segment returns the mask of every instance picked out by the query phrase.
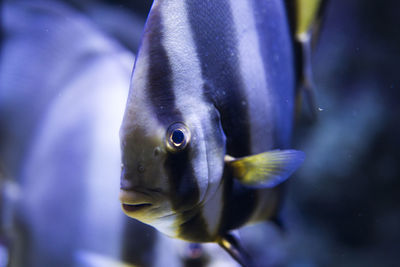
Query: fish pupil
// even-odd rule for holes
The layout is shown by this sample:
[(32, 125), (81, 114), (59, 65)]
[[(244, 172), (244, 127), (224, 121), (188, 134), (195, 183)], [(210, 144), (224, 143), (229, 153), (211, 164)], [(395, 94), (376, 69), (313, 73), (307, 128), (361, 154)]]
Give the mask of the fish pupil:
[(179, 130), (174, 130), (172, 134), (172, 137), (171, 138), (174, 143), (175, 144), (179, 145), (183, 143), (185, 137), (184, 134), (182, 130), (178, 129)]

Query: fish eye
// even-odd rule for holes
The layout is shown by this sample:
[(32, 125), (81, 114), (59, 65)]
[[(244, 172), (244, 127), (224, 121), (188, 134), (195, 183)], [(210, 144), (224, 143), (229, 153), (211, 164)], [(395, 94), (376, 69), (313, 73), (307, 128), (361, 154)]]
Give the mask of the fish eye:
[(183, 150), (188, 144), (190, 140), (190, 132), (186, 125), (182, 123), (174, 123), (168, 128), (167, 133), (167, 149), (171, 152), (178, 152)]

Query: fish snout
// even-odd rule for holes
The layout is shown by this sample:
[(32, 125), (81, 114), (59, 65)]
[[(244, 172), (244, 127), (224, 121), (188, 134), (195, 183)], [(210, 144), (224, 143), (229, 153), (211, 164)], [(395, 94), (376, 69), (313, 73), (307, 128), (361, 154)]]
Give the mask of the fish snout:
[(139, 184), (144, 180), (146, 180), (145, 177), (145, 170), (146, 172), (145, 164), (142, 162), (138, 162), (135, 167), (136, 168), (129, 167), (131, 166), (122, 165), (121, 172), (121, 189), (126, 189), (128, 190), (133, 187)]
[(140, 217), (145, 216), (147, 212), (159, 208), (163, 199), (165, 198), (165, 194), (161, 188), (157, 188), (156, 183), (151, 182), (155, 180), (148, 177), (149, 173), (143, 161), (135, 161), (135, 163), (129, 166), (126, 165), (122, 165), (120, 185), (120, 196), (119, 196), (122, 206), (123, 211), (129, 216), (134, 217)]
[(129, 170), (127, 167), (123, 166), (121, 172), (120, 184), (120, 188), (123, 190), (129, 191), (134, 189), (135, 188), (139, 187), (143, 180), (143, 173), (142, 166), (141, 163), (137, 169), (142, 171), (140, 172), (138, 171), (136, 172), (129, 168)]
[(133, 181), (129, 179), (124, 178), (126, 177), (121, 177), (120, 184), (120, 188), (121, 190), (130, 191), (134, 189), (135, 185)]

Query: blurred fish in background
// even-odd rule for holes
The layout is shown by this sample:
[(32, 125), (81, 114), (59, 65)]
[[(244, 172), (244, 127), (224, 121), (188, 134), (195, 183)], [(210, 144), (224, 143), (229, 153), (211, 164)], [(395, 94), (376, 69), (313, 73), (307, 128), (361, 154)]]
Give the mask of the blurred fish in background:
[[(1, 57), (0, 126), (0, 157), (8, 185), (12, 182), (19, 187), (18, 199), (13, 199), (13, 206), (9, 208), (6, 201), (2, 202), (2, 215), (12, 208), (13, 215), (2, 216), (2, 220), (13, 221), (12, 234), (2, 231), (7, 241), (2, 248), (9, 256), (11, 266), (98, 266), (98, 258), (118, 262), (126, 261), (142, 265), (146, 262), (151, 262), (150, 253), (155, 236), (152, 230), (134, 222), (126, 222), (125, 216), (119, 211), (118, 186), (120, 165), (118, 131), (129, 84), (129, 79), (134, 58), (133, 53), (113, 36), (91, 20), (89, 15), (67, 3), (52, 1), (6, 1), (2, 9), (3, 40)], [(114, 18), (118, 17), (121, 24), (130, 29), (128, 36), (140, 36), (142, 19), (133, 15), (129, 17), (111, 7), (104, 10), (105, 17)], [(130, 248), (139, 251), (125, 259), (124, 252), (126, 231), (136, 235), (141, 242)], [(100, 4), (93, 3), (84, 7), (99, 10), (106, 7)], [(138, 45), (136, 40), (131, 46)], [(10, 223), (2, 222), (5, 227)], [(131, 30), (138, 35), (131, 35)]]
[[(128, 218), (122, 214), (118, 200), (120, 167), (120, 157), (118, 133), (128, 92), (132, 66), (151, 1), (11, 1), (3, 1), (1, 10), (0, 115), (0, 264), (15, 266), (116, 266), (130, 263), (139, 266), (183, 266), (181, 255), (187, 253), (184, 246), (158, 234), (149, 227)], [(296, 147), (306, 152), (307, 159), (297, 175), (288, 182), (283, 209), (283, 215), (287, 230), (283, 235), (271, 224), (246, 227), (241, 232), (242, 242), (251, 255), (259, 255), (259, 266), (397, 266), (400, 259), (400, 189), (399, 154), (400, 148), (399, 105), (400, 19), (397, 13), (400, 8), (399, 1), (335, 0), (328, 3), (319, 43), (313, 57), (314, 74), (317, 91), (318, 120), (312, 125), (300, 120), (295, 135)], [(206, 245), (207, 257), (218, 259), (208, 264), (215, 266), (237, 266), (221, 256), (222, 251)]]

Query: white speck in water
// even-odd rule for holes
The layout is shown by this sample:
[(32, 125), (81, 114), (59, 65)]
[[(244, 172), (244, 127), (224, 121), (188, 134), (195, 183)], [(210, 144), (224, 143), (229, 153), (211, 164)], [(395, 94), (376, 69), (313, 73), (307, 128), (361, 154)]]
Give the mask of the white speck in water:
[(241, 104), (244, 106), (246, 106), (246, 101), (242, 100), (244, 101), (241, 101)]
[(323, 111), (324, 109), (320, 107), (318, 107), (318, 111)]

